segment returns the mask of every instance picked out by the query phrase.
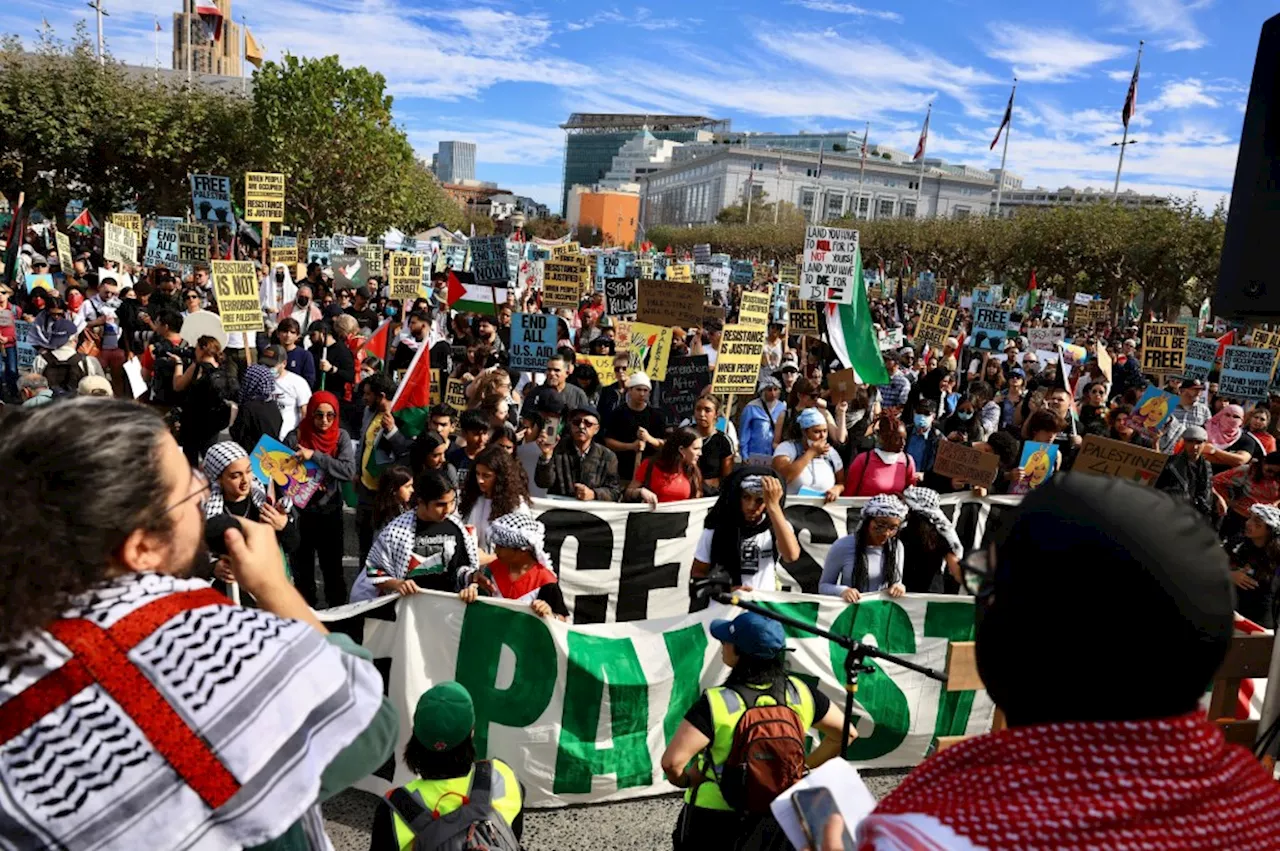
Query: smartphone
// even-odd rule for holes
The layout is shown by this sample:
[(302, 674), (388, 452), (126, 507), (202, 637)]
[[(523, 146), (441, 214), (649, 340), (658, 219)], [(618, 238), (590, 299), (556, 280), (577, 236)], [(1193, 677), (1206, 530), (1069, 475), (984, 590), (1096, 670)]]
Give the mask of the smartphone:
[[(829, 788), (820, 787), (796, 790), (791, 799), (810, 847), (815, 849), (822, 848), (823, 833), (825, 826), (832, 816), (841, 811)], [(841, 848), (847, 851), (854, 851), (855, 846), (846, 824), (841, 837)]]

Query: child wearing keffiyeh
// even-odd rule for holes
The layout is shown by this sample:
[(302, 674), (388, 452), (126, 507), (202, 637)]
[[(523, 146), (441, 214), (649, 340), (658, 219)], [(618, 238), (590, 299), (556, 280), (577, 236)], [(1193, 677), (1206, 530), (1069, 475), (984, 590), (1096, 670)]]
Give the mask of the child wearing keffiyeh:
[(553, 615), (562, 620), (567, 620), (569, 614), (549, 555), (545, 550), (545, 526), (526, 513), (514, 512), (494, 520), (489, 529), (489, 539), (497, 558), (487, 568), (473, 572), (469, 584), (460, 595), (466, 603), (472, 602), (481, 594), (530, 603), (532, 610), (543, 618)]

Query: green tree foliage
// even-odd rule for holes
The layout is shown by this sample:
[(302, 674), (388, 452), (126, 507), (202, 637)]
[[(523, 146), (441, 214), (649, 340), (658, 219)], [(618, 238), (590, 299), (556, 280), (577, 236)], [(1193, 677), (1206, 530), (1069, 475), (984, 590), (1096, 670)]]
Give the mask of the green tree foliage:
[(550, 216), (552, 217), (525, 220), (524, 231), (527, 237), (551, 240), (558, 239), (566, 235), (569, 231), (569, 224), (561, 216)]
[[(859, 229), (865, 267), (874, 268), (883, 263), (891, 276), (901, 270), (909, 254), (915, 271), (932, 270), (944, 285), (966, 291), (987, 281), (1020, 289), (1036, 269), (1038, 283), (1067, 298), (1077, 292), (1098, 293), (1119, 309), (1134, 295), (1142, 294), (1146, 307), (1171, 318), (1183, 306), (1198, 307), (1216, 277), (1226, 220), (1224, 207), (1201, 213), (1193, 199), (1175, 201), (1167, 207), (1126, 208), (1108, 204), (1026, 210), (1010, 218), (832, 220), (827, 225)], [(753, 203), (752, 224), (720, 224), (687, 228), (655, 226), (647, 234), (659, 249), (691, 250), (694, 244), (707, 242), (716, 250), (765, 261), (792, 261), (803, 248), (804, 222), (758, 223)]]

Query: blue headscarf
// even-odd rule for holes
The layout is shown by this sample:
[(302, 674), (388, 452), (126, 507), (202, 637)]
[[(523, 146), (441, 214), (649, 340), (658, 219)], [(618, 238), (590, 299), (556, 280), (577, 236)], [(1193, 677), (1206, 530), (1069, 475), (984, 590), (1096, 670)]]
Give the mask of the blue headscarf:
[(274, 371), (270, 368), (259, 364), (255, 364), (248, 367), (242, 377), (238, 402), (242, 405), (250, 401), (271, 401), (274, 397), (276, 390)]

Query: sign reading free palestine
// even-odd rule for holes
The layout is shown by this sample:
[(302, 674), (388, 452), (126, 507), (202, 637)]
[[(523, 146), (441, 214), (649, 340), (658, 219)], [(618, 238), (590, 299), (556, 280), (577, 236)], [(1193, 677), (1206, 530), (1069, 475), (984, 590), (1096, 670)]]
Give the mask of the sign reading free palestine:
[[(716, 604), (698, 613), (621, 623), (580, 625), (536, 617), (525, 603), (482, 600), (466, 606), (453, 595), (426, 592), (404, 598), (386, 598), (346, 609), (390, 606), (364, 622), (364, 645), (377, 658), (389, 659), (387, 694), (401, 716), (393, 772), (380, 771), (357, 784), (377, 795), (414, 777), (399, 758), (411, 734), (412, 716), (418, 697), (433, 684), (454, 679), (467, 687), (476, 707), (475, 745), (480, 758), (499, 757), (510, 763), (526, 787), (528, 806), (551, 807), (656, 795), (676, 791), (663, 777), (659, 758), (686, 713), (704, 689), (722, 683), (728, 672), (708, 631), (712, 618), (736, 616), (741, 611)], [(945, 693), (941, 684), (895, 665), (868, 660), (876, 672), (860, 676), (855, 713), (858, 736), (847, 755), (858, 766), (899, 767), (919, 764), (935, 735), (973, 734), (989, 729), (994, 706), (984, 692)], [(944, 669), (949, 640), (972, 640), (974, 625), (971, 599), (944, 595), (911, 595), (896, 600), (873, 593), (852, 606), (832, 597), (756, 592), (752, 598), (802, 621), (855, 637), (929, 667)], [(788, 629), (790, 670), (842, 706), (844, 650), (826, 640)]]

